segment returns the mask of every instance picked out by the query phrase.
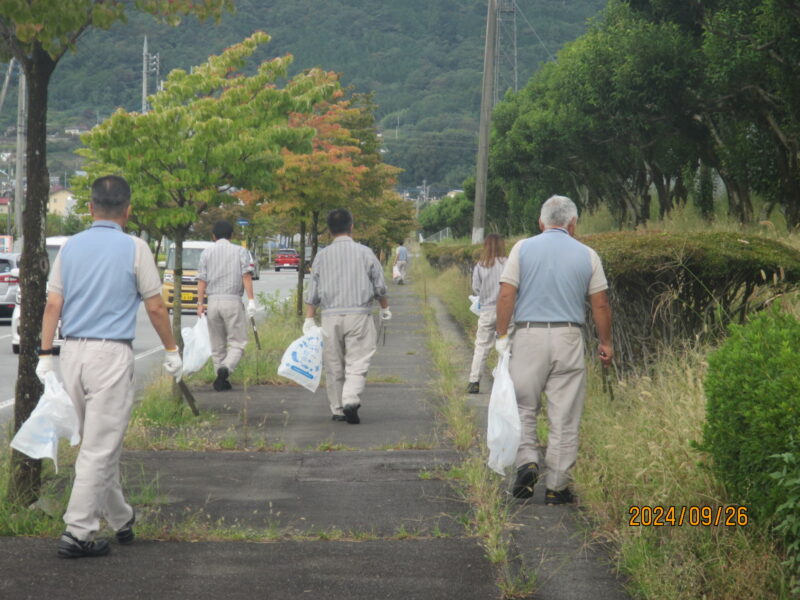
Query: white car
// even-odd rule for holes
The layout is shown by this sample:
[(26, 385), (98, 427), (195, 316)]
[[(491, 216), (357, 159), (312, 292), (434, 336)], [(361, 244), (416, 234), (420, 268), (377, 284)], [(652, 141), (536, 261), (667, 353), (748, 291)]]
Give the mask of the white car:
[(18, 288), (18, 280), (19, 254), (15, 253), (0, 253), (0, 320), (7, 320), (11, 319), (15, 305)]
[[(20, 338), (21, 334), (20, 327), (21, 307), (20, 305), (22, 297), (21, 290), (18, 288), (15, 307), (12, 314), (11, 329), (12, 350), (14, 354), (18, 354), (20, 350)], [(51, 267), (58, 253), (70, 236), (55, 236), (46, 238), (46, 249)], [(54, 343), (54, 353), (58, 354), (62, 345), (64, 340), (61, 336), (59, 327), (56, 332)]]

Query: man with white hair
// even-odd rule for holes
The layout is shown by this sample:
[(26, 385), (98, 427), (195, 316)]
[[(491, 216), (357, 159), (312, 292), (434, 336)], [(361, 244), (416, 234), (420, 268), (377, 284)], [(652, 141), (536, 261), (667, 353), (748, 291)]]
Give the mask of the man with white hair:
[[(542, 234), (519, 241), (511, 251), (500, 279), (500, 291), (497, 303), (496, 348), (499, 354), (511, 349), (510, 374), (514, 384), (522, 426), (521, 442), (516, 458), (517, 475), (512, 494), (518, 498), (529, 498), (538, 479), (540, 459), (537, 432), (537, 420), (542, 392), (547, 395), (549, 430), (545, 463), (547, 467), (545, 502), (551, 505), (571, 503), (576, 501), (569, 487), (571, 469), (576, 461), (579, 429), (586, 388), (583, 328), (585, 321), (585, 301), (588, 296), (599, 339), (598, 352), (602, 366), (611, 365), (613, 354), (611, 337), (612, 317), (606, 291), (608, 287), (600, 259), (595, 251), (574, 239), (578, 214), (575, 204), (565, 196), (552, 196), (542, 206), (539, 223)], [(515, 327), (513, 341), (509, 339), (508, 328), (513, 314)]]

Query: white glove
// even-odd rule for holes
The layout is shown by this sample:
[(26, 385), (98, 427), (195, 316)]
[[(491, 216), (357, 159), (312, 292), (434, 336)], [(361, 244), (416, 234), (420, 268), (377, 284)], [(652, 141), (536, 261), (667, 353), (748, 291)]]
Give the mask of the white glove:
[(392, 314), (389, 308), (388, 307), (380, 310), (380, 317), (383, 321), (387, 321), (391, 319), (392, 318)]
[(257, 311), (257, 307), (255, 301), (256, 300), (250, 299), (247, 304), (246, 310), (248, 318), (251, 318), (255, 317)]
[(507, 334), (501, 337), (497, 337), (495, 343), (495, 348), (497, 352), (501, 355), (509, 351), (510, 345), (510, 336)]
[(303, 335), (308, 335), (313, 327), (316, 327), (316, 323), (314, 319), (315, 318), (306, 318), (304, 322), (302, 332), (303, 330)]
[(175, 377), (176, 382), (180, 382), (183, 371), (183, 365), (180, 354), (177, 348), (173, 350), (165, 350), (165, 361), (163, 365), (166, 371), (171, 375)]
[(43, 356), (40, 356), (38, 362), (35, 373), (43, 385), (44, 384), (46, 375), (48, 373), (54, 371), (54, 357), (51, 355), (47, 355)]

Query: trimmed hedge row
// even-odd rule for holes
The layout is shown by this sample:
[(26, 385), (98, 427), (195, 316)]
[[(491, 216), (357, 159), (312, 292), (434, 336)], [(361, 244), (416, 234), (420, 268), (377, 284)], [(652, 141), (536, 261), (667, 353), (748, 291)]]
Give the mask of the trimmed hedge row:
[[(615, 232), (581, 237), (581, 241), (596, 250), (601, 257), (609, 283), (615, 325), (614, 332), (615, 352), (620, 365), (648, 363), (661, 344), (672, 344), (697, 337), (722, 333), (729, 322), (742, 321), (748, 312), (763, 307), (764, 295), (754, 293), (768, 286), (773, 297), (800, 282), (800, 251), (774, 240), (758, 236), (724, 232), (705, 233)], [(470, 273), (480, 251), (480, 246), (463, 243), (422, 244), (427, 259), (435, 267), (441, 269), (457, 266), (465, 273)]]

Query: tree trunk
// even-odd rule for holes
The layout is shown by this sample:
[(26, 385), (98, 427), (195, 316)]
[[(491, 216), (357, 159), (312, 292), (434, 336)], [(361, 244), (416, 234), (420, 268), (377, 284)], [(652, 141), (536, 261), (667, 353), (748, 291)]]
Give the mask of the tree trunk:
[(185, 234), (183, 230), (176, 232), (174, 242), (175, 247), (174, 274), (174, 291), (172, 307), (172, 323), (173, 333), (181, 353), (183, 353), (183, 342), (181, 334), (181, 318), (182, 314), (181, 310), (182, 302), (181, 298), (182, 290), (182, 278), (183, 274), (182, 261), (182, 253)]
[(303, 316), (303, 283), (306, 263), (305, 259), (306, 237), (306, 228), (305, 215), (303, 214), (300, 221), (300, 247), (299, 251), (300, 259), (298, 271), (297, 294), (297, 312), (298, 316)]
[[(24, 238), (22, 255), (20, 284), (22, 289), (20, 352), (14, 410), (14, 432), (18, 431), (35, 407), (44, 389), (35, 373), (41, 336), (41, 327), (46, 295), (46, 283), (49, 270), (49, 262), (45, 247), (44, 233), (49, 192), (49, 177), (46, 158), (46, 127), (49, 81), (56, 64), (37, 42), (29, 60), (23, 61), (28, 87), (27, 148), (26, 166), (27, 172), (27, 189), (22, 228)], [(10, 502), (26, 506), (38, 498), (41, 485), (41, 460), (34, 460), (16, 451), (12, 452), (8, 497)]]
[(318, 227), (319, 217), (320, 211), (312, 211), (312, 226), (311, 237), (312, 245), (311, 262), (313, 263), (318, 251), (318, 243), (319, 231)]

